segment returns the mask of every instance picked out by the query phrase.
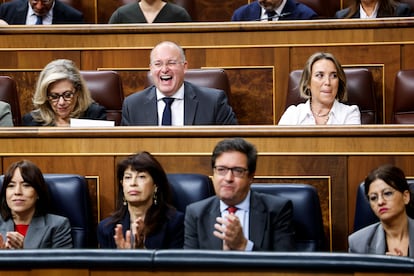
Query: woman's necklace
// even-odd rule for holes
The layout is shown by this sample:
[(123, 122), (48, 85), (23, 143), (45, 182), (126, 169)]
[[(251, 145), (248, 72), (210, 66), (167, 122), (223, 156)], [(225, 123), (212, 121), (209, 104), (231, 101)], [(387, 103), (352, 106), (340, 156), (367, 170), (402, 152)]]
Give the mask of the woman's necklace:
[(310, 104), (310, 108), (311, 110), (313, 115), (317, 117), (325, 117), (329, 115), (330, 111), (330, 110), (326, 113), (325, 114), (321, 114), (320, 112), (318, 113), (314, 112), (311, 102)]
[(329, 111), (325, 114), (316, 113), (313, 111), (311, 112), (315, 115), (313, 116), (321, 117), (325, 117), (329, 115)]
[(314, 112), (311, 104), (310, 108), (311, 106), (311, 111), (313, 115), (315, 118), (316, 123), (319, 124), (327, 124), (327, 123), (329, 119), (329, 117), (330, 111), (326, 112), (328, 113), (323, 114)]

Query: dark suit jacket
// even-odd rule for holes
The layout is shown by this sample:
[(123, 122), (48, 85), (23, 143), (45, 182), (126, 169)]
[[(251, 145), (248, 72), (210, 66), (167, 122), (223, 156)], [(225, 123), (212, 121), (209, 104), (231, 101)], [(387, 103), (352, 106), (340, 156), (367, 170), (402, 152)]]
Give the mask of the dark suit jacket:
[[(405, 17), (412, 16), (412, 12), (411, 8), (408, 4), (404, 3), (398, 3), (397, 6), (396, 10), (395, 15), (384, 15), (379, 12), (381, 11), (378, 11), (378, 13), (377, 18), (392, 17)], [(349, 11), (349, 8), (345, 8), (336, 12), (335, 17), (336, 18), (340, 19), (345, 18)], [(358, 9), (355, 14), (353, 14), (351, 18), (360, 18), (360, 13), (359, 9)]]
[[(348, 237), (349, 248), (349, 252), (353, 253), (372, 254), (378, 254), (385, 255), (386, 251), (386, 242), (385, 233), (383, 228), (380, 222), (373, 224), (359, 230)], [(408, 217), (409, 243), (409, 257), (414, 257), (414, 220)]]
[[(145, 248), (150, 249), (166, 249), (181, 248), (183, 247), (184, 233), (184, 214), (178, 211), (169, 210), (169, 218), (158, 232), (146, 237), (145, 242)], [(116, 225), (115, 223), (110, 223), (111, 216), (98, 223), (97, 235), (98, 241), (100, 248), (117, 248), (114, 239), (114, 229)], [(128, 211), (121, 223), (123, 228), (124, 235), (127, 230), (130, 230), (130, 216)]]
[[(295, 250), (294, 233), (292, 221), (293, 211), (293, 206), (291, 201), (284, 198), (255, 192), (251, 190), (249, 220), (249, 238), (254, 244), (253, 251), (290, 251)], [(184, 249), (198, 249), (221, 250), (223, 246), (222, 240), (213, 235), (216, 218), (221, 216), (220, 211), (220, 201), (218, 197), (214, 196), (189, 205), (186, 210), (185, 217), (185, 232)]]
[[(25, 25), (28, 9), (28, 0), (12, 0), (14, 1), (7, 2), (0, 5), (0, 19), (5, 20), (8, 24), (13, 25)], [(55, 0), (55, 4), (53, 8), (53, 15), (52, 24), (75, 24), (84, 23), (83, 14), (79, 11), (68, 5), (63, 3), (58, 0)]]
[[(184, 82), (184, 125), (235, 125), (237, 122), (234, 112), (228, 103), (224, 91), (210, 88), (196, 86), (188, 82)], [(156, 94), (156, 87), (153, 85), (140, 92), (135, 93), (127, 97), (124, 101), (122, 111), (122, 120), (121, 125), (132, 126), (154, 126), (158, 125), (157, 101)]]
[[(279, 20), (304, 20), (316, 18), (318, 17), (318, 14), (309, 7), (301, 3), (295, 2), (295, 0), (287, 0), (286, 4), (281, 13), (287, 15), (280, 17)], [(235, 10), (232, 17), (231, 21), (259, 21), (261, 17), (261, 7), (257, 1), (252, 2), (252, 3), (242, 6)]]
[[(24, 249), (50, 248), (73, 248), (70, 223), (68, 219), (64, 217), (50, 214), (47, 215), (33, 218), (30, 224), (24, 240)], [(14, 223), (12, 219), (5, 221), (0, 215), (0, 232), (5, 241), (7, 231), (14, 231)]]
[[(106, 111), (104, 107), (96, 103), (92, 103), (89, 107), (80, 118), (81, 119), (89, 119), (102, 120), (106, 120)], [(33, 117), (32, 112), (25, 114), (22, 119), (22, 126), (43, 126), (45, 125), (41, 122), (35, 121)]]

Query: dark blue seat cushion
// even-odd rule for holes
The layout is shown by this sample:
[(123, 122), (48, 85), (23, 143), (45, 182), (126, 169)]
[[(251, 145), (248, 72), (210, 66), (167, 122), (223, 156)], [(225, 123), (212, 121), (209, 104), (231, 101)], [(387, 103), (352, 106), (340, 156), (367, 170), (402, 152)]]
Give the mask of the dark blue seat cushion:
[(312, 186), (308, 184), (284, 184), (280, 183), (274, 184), (267, 183), (265, 184), (252, 184), (251, 188), (253, 191), (275, 195), (281, 196), (291, 200), (293, 204), (293, 222), (295, 230), (295, 238), (298, 251), (319, 251), (326, 250), (326, 242), (319, 198), (316, 189)]
[(211, 179), (207, 175), (197, 174), (167, 174), (167, 176), (171, 186), (173, 197), (173, 203), (176, 208), (180, 211), (184, 213), (187, 206), (192, 203), (209, 197), (215, 195), (215, 194)]

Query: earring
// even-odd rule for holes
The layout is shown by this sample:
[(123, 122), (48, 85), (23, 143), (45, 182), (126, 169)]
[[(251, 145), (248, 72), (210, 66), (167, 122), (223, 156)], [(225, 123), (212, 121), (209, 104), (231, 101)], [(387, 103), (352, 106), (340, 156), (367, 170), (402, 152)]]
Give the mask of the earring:
[(153, 199), (154, 205), (157, 205), (157, 192), (158, 188), (159, 187), (155, 186), (154, 194), (153, 195)]
[(126, 206), (127, 206), (128, 202), (126, 201), (124, 197), (123, 198), (123, 205)]

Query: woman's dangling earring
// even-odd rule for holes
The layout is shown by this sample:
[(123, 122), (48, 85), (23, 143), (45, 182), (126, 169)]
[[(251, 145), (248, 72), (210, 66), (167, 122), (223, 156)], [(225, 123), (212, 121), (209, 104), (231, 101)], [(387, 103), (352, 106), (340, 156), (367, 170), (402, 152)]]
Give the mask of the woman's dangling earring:
[(158, 188), (159, 187), (155, 186), (154, 194), (153, 195), (153, 199), (154, 205), (157, 205), (157, 192)]
[(128, 205), (128, 203), (124, 197), (123, 198), (123, 205), (126, 206)]

